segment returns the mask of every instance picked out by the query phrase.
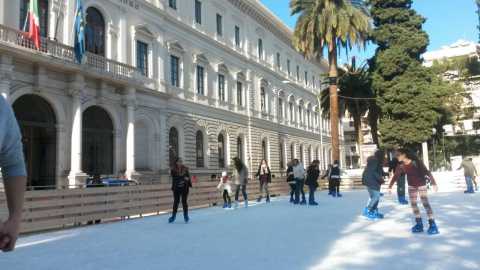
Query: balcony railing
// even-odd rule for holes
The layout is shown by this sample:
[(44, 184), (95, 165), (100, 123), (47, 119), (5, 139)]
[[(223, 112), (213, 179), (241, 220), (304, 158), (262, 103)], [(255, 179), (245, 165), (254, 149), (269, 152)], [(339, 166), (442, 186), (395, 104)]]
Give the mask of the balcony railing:
[[(24, 48), (40, 54), (58, 59), (69, 63), (78, 65), (75, 60), (74, 48), (50, 39), (44, 38), (41, 39), (41, 47), (37, 50), (32, 42), (23, 32), (0, 24), (0, 44), (5, 44), (11, 46)], [(101, 56), (86, 52), (84, 62), (82, 65), (94, 70), (97, 72), (105, 73), (117, 79), (134, 79), (138, 76), (142, 76), (137, 70), (136, 68)]]

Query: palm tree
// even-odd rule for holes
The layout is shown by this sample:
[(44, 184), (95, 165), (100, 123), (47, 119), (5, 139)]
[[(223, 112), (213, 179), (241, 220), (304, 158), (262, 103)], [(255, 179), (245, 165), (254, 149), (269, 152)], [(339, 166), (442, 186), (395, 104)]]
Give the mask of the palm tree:
[(363, 11), (353, 6), (350, 0), (291, 0), (290, 5), (292, 15), (299, 15), (295, 28), (293, 36), (293, 46), (307, 58), (318, 60), (322, 57), (324, 48), (328, 51), (329, 71), (329, 87), (331, 119), (332, 151), (333, 160), (340, 160), (339, 137), (339, 120), (338, 116), (339, 112), (337, 89), (338, 73), (337, 56), (340, 48), (351, 49), (354, 45), (362, 47), (365, 43), (371, 27), (368, 15)]
[[(369, 111), (373, 102), (374, 94), (371, 87), (371, 83), (367, 65), (365, 64), (360, 67), (356, 66), (355, 58), (353, 58), (351, 65), (347, 65), (344, 69), (339, 69), (339, 88), (338, 95), (341, 97), (339, 101), (339, 117), (343, 116), (348, 111), (348, 116), (353, 119), (357, 145), (361, 154), (361, 148), (363, 143), (362, 124), (362, 119)], [(329, 107), (329, 97), (327, 91), (323, 91), (321, 95), (321, 99), (323, 111), (324, 114), (328, 115), (330, 114)]]

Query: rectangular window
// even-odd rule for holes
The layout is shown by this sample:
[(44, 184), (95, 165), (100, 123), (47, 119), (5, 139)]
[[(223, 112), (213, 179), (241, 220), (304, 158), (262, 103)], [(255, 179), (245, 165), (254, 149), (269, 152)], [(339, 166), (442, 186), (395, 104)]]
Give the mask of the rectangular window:
[(296, 69), (296, 80), (299, 81), (300, 81), (300, 68), (297, 64)]
[(290, 120), (290, 122), (292, 122), (293, 123), (295, 119), (294, 118), (294, 105), (293, 103), (289, 103)]
[(177, 4), (176, 0), (169, 0), (169, 7), (175, 10), (177, 9)]
[(240, 47), (240, 28), (239, 26), (235, 26), (235, 45), (236, 47)]
[(179, 58), (173, 55), (171, 55), (170, 59), (171, 69), (170, 74), (171, 72), (171, 85), (176, 87), (180, 87), (179, 76)]
[(291, 63), (289, 59), (287, 59), (287, 71), (289, 77), (291, 74)]
[(142, 75), (147, 76), (148, 76), (148, 44), (145, 43), (137, 40), (136, 45), (136, 64), (137, 68)]
[(195, 0), (195, 22), (198, 24), (202, 24), (202, 2), (198, 0)]
[(308, 85), (308, 73), (306, 70), (304, 73), (304, 82), (307, 87)]
[(204, 95), (204, 67), (197, 65), (197, 94), (202, 95)]
[(219, 36), (223, 36), (223, 21), (222, 21), (223, 19), (221, 15), (219, 14), (217, 14), (216, 17), (216, 21), (217, 35)]
[[(49, 12), (48, 5), (49, 0), (39, 0), (38, 3), (39, 19), (40, 29), (40, 33), (41, 37), (47, 37), (48, 31)], [(21, 0), (20, 3), (20, 16), (19, 29), (23, 31), (28, 31), (29, 27), (29, 21), (27, 17), (29, 5), (29, 0)]]
[(262, 39), (258, 39), (258, 58), (263, 60), (263, 41)]
[(225, 76), (223, 74), (219, 74), (218, 77), (218, 96), (220, 101), (225, 101)]
[(278, 100), (278, 115), (280, 119), (283, 119), (284, 115), (283, 114), (284, 112), (283, 111), (284, 103), (283, 105), (283, 100), (284, 99), (280, 98)]
[(278, 69), (282, 68), (281, 67), (281, 56), (279, 52), (277, 52), (276, 57), (276, 64)]
[(312, 87), (315, 88), (316, 88), (316, 81), (315, 76), (312, 76)]
[(237, 89), (237, 105), (239, 106), (243, 106), (243, 86), (241, 82), (237, 81), (237, 85), (236, 83)]

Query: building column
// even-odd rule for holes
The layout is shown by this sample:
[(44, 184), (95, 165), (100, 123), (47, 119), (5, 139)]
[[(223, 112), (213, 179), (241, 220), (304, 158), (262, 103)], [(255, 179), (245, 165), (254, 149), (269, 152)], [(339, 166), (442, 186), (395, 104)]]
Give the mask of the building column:
[(159, 160), (159, 166), (161, 171), (168, 171), (169, 165), (169, 144), (168, 137), (169, 131), (167, 128), (167, 119), (165, 111), (161, 111), (159, 117), (160, 122), (159, 147), (159, 153), (160, 151)]
[(75, 188), (85, 183), (87, 176), (82, 170), (82, 124), (83, 108), (81, 99), (85, 85), (83, 76), (77, 74), (75, 80), (73, 83), (70, 90), (70, 94), (72, 97), (72, 118), (71, 141), (71, 159), (70, 172), (68, 178), (68, 188)]
[(131, 179), (133, 174), (135, 173), (135, 136), (134, 138), (135, 130), (135, 115), (136, 103), (135, 88), (128, 88), (126, 97), (125, 95), (124, 103), (126, 107), (127, 111), (127, 124), (126, 147), (126, 170), (125, 174), (128, 179)]
[(428, 144), (427, 142), (423, 142), (422, 145), (422, 152), (423, 162), (428, 170), (429, 168), (430, 170), (429, 163), (429, 159), (428, 148)]

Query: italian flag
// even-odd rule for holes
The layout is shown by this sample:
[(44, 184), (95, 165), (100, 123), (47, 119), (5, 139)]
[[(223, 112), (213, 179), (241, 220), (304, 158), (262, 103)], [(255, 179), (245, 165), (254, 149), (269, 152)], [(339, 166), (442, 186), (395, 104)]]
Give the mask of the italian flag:
[(40, 24), (39, 15), (38, 0), (30, 0), (29, 5), (28, 12), (27, 16), (29, 21), (29, 26), (28, 37), (32, 40), (37, 50), (38, 48), (39, 50), (41, 41), (40, 40)]

